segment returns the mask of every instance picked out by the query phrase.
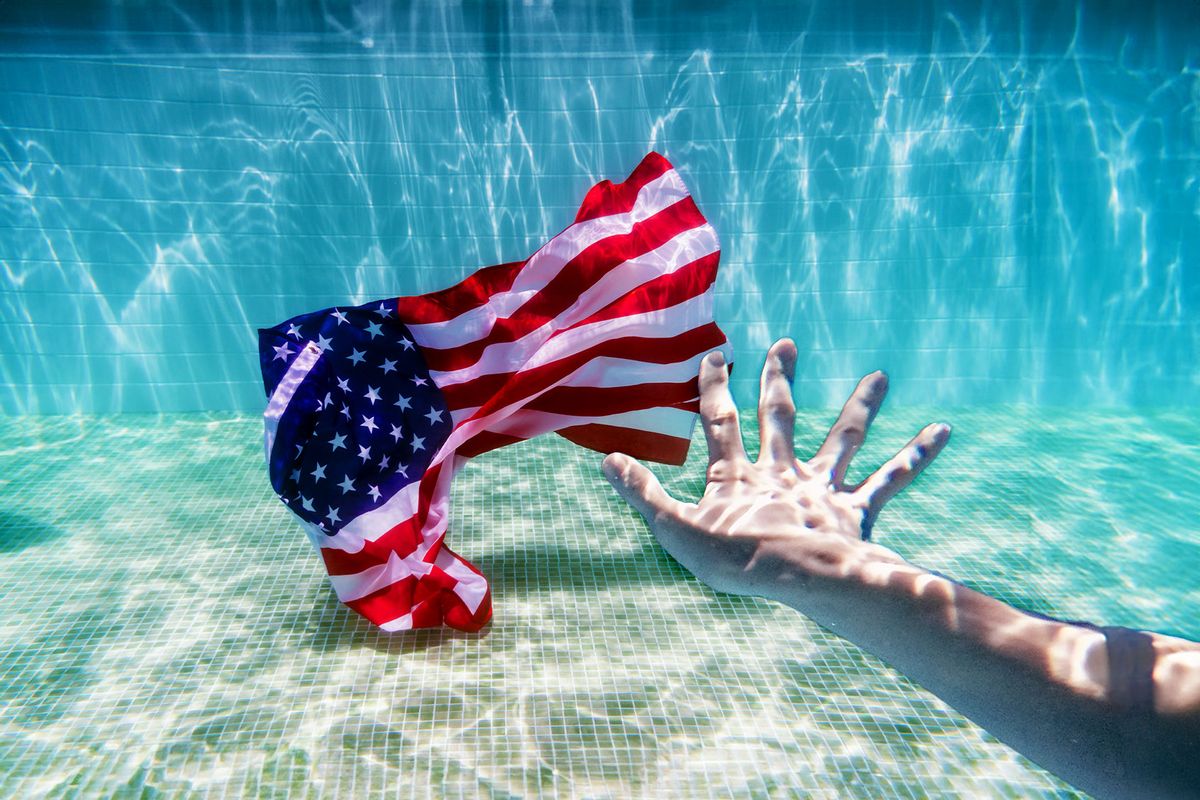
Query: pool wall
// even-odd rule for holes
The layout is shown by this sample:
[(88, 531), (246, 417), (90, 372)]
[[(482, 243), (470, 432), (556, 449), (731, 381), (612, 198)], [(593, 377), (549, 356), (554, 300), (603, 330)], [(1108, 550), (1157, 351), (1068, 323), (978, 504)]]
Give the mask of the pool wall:
[(858, 376), (881, 366), (894, 376), (894, 403), (1176, 405), (1194, 403), (1200, 342), (1200, 8), (1194, 4), (884, 3), (621, 3), (591, 7), (533, 2), (504, 4), (359, 4), (344, 10), (222, 3), (0, 9), (0, 411), (7, 414), (261, 409), (254, 329), (315, 308), (438, 289), (487, 264), (523, 258), (569, 222), (585, 190), (598, 179), (622, 179), (648, 149), (672, 158), (723, 240), (717, 314), (745, 368), (735, 370), (735, 392), (743, 404), (755, 397), (758, 359), (774, 337), (793, 335), (802, 351), (796, 394), (801, 405), (837, 404)]

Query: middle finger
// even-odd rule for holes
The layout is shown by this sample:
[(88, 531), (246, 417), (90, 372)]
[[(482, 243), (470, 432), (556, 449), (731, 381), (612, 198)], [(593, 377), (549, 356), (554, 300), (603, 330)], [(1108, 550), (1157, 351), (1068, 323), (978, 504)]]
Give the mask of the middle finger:
[(760, 446), (758, 462), (780, 464), (795, 467), (794, 442), (795, 407), (792, 395), (792, 381), (794, 376), (797, 353), (795, 344), (789, 339), (780, 339), (768, 352), (761, 379), (759, 408)]

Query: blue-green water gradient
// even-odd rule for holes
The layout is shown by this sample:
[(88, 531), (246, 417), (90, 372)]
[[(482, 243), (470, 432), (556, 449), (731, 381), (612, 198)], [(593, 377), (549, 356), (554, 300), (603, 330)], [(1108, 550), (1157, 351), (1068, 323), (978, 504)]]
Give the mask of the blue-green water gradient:
[[(800, 403), (836, 404), (858, 375), (879, 367), (893, 373), (896, 402), (1191, 405), (1199, 388), (1200, 85), (1195, 4), (877, 3), (360, 4), (310, 7), (248, 2), (0, 9), (0, 412), (15, 413), (260, 409), (254, 329), (314, 308), (437, 289), (488, 263), (523, 258), (569, 222), (585, 189), (600, 178), (622, 178), (648, 149), (659, 149), (677, 164), (724, 242), (716, 315), (747, 365), (776, 337), (790, 333), (801, 344)], [(754, 367), (734, 378), (739, 400), (753, 398)]]

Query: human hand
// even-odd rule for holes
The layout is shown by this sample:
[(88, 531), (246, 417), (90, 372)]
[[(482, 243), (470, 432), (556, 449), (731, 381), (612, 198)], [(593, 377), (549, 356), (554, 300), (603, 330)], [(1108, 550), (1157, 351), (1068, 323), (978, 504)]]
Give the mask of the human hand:
[(817, 453), (805, 462), (794, 454), (794, 406), (791, 389), (797, 352), (793, 341), (784, 338), (771, 347), (761, 377), (759, 411), (761, 442), (759, 458), (752, 464), (744, 451), (736, 409), (729, 391), (727, 368), (719, 351), (706, 356), (700, 367), (700, 413), (710, 453), (706, 489), (698, 503), (681, 502), (667, 494), (653, 474), (638, 461), (618, 452), (608, 455), (602, 469), (622, 497), (641, 513), (664, 549), (699, 578), (719, 591), (778, 598), (781, 582), (844, 578), (865, 562), (905, 563), (896, 553), (867, 541), (883, 505), (909, 484), (936, 457), (948, 440), (951, 428), (943, 424), (929, 424), (898, 453), (863, 482), (849, 487), (844, 481), (847, 470), (887, 392), (887, 377), (880, 371), (862, 378)]
[(627, 455), (613, 453), (604, 459), (603, 470), (618, 492), (645, 517), (657, 539), (675, 559), (717, 590), (779, 599), (888, 663), (1030, 758), (1097, 797), (1193, 797), (1200, 780), (1195, 744), (1200, 741), (1200, 644), (1160, 634), (1073, 624), (1027, 614), (1000, 601), (904, 561), (898, 554), (867, 540), (881, 509), (934, 459), (949, 439), (949, 426), (929, 424), (894, 457), (858, 485), (845, 485), (846, 471), (886, 393), (887, 378), (879, 371), (862, 379), (816, 454), (806, 462), (795, 459), (793, 437), (795, 409), (790, 394), (797, 349), (785, 338), (769, 350), (760, 389), (761, 454), (753, 464), (746, 456), (721, 354), (706, 355), (700, 370), (700, 411), (709, 448), (708, 484), (698, 504), (670, 498), (650, 471)]

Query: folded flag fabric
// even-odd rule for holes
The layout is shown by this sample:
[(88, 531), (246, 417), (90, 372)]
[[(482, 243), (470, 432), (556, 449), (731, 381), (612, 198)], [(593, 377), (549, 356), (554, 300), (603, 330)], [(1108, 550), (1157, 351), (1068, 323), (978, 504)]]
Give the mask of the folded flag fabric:
[(340, 601), (388, 631), (447, 625), (472, 632), (491, 619), (490, 585), (480, 571), (446, 546), (451, 478), (470, 456), (553, 431), (584, 447), (673, 464), (683, 463), (698, 409), (699, 359), (716, 348), (730, 355), (725, 337), (713, 321), (713, 286), (719, 262), (719, 242), (668, 160), (651, 152), (622, 184), (603, 182), (590, 189), (573, 224), (524, 261), (486, 267), (448, 289), (421, 296), (390, 299), (308, 313), (259, 332), (261, 365), (267, 397), (265, 443), (270, 483), (317, 547)]

